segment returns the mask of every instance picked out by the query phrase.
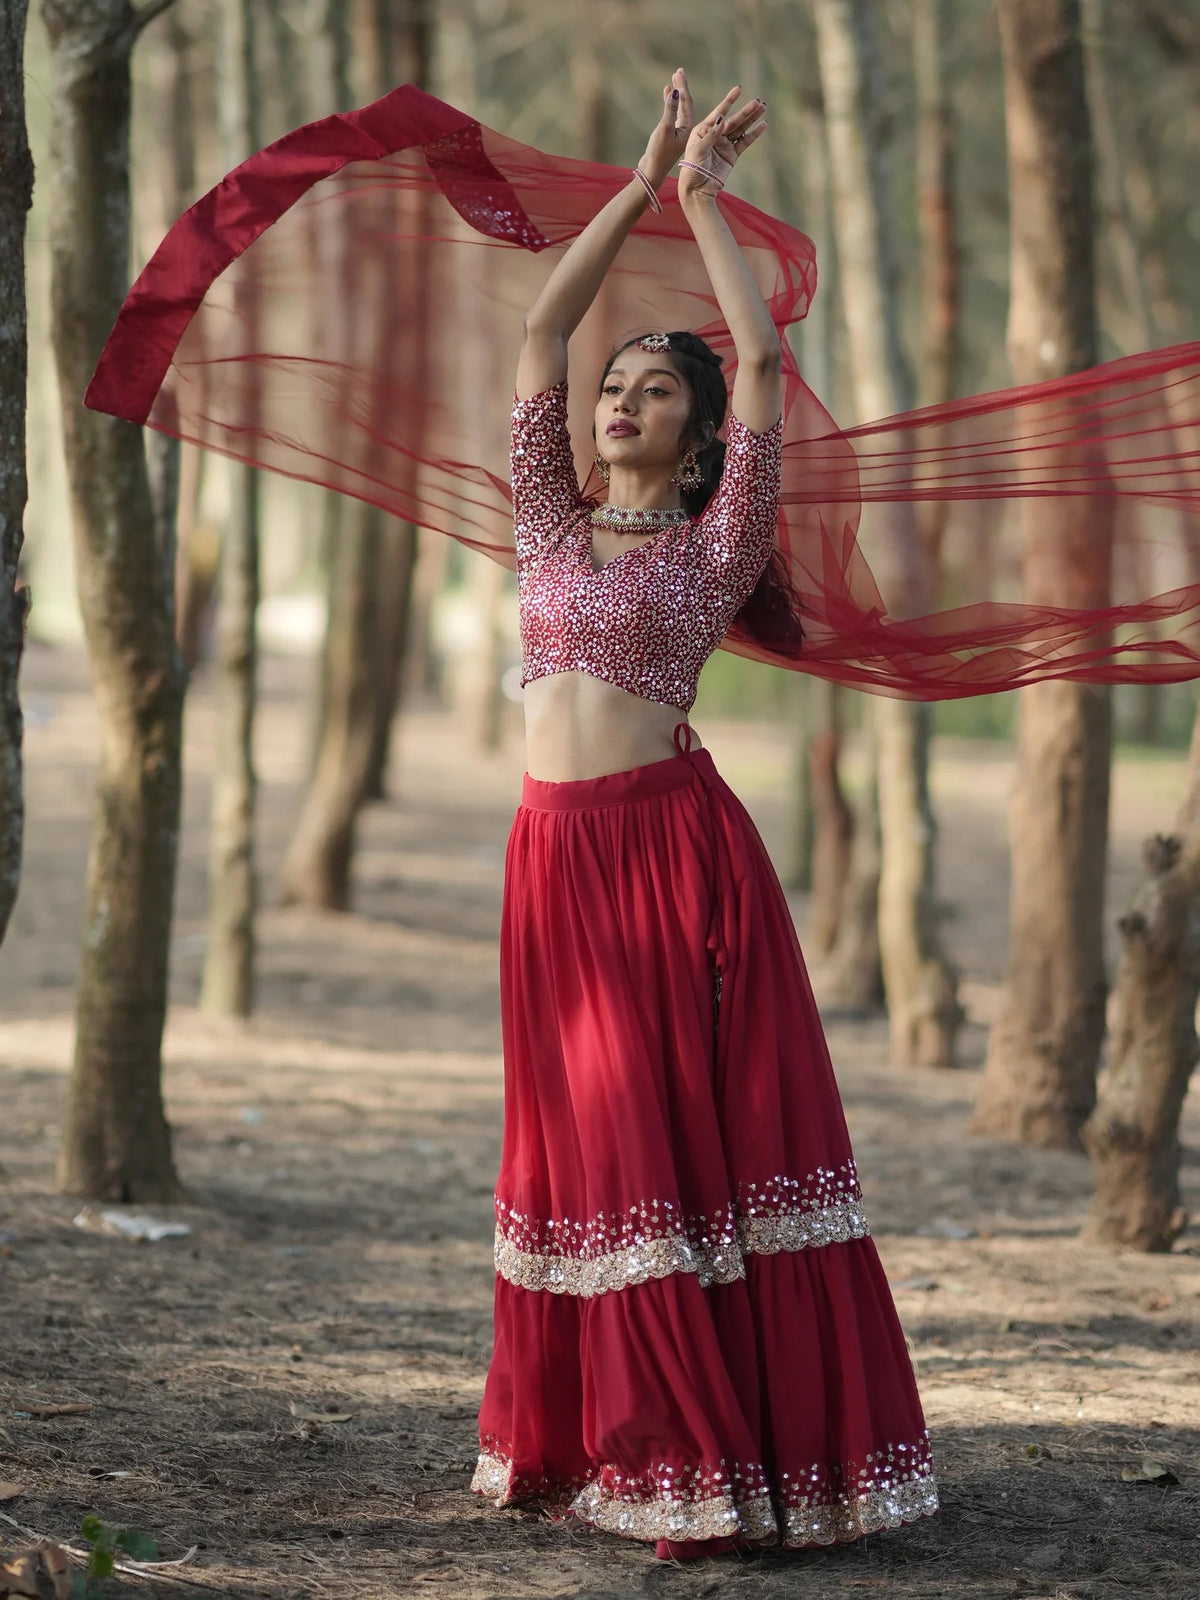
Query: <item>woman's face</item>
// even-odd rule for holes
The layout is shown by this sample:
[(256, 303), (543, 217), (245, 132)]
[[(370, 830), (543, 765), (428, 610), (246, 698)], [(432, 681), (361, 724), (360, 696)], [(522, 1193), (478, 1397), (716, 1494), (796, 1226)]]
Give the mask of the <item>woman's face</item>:
[(609, 465), (634, 469), (676, 466), (683, 451), (682, 438), (692, 404), (691, 390), (672, 365), (669, 355), (629, 347), (619, 352), (603, 381), (595, 412), (595, 434), (598, 453)]

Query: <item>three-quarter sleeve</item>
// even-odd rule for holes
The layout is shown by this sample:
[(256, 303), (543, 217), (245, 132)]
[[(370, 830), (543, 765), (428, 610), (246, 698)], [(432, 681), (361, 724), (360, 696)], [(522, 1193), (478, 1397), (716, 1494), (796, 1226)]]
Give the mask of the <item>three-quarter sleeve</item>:
[(565, 380), (525, 400), (513, 401), (510, 467), (516, 551), (519, 565), (550, 547), (568, 519), (583, 504), (567, 424), (567, 384)]
[(727, 597), (730, 620), (750, 596), (767, 563), (775, 540), (779, 511), (782, 439), (782, 418), (762, 434), (755, 434), (732, 415), (727, 426), (727, 446), (720, 484), (700, 519), (699, 528), (703, 550)]

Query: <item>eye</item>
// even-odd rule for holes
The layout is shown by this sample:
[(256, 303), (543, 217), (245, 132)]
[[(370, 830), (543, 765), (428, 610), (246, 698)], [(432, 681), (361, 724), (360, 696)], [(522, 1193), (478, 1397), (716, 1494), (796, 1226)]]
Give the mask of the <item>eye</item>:
[(646, 388), (645, 392), (649, 394), (667, 395), (671, 392), (660, 386), (651, 385)]
[(608, 383), (602, 389), (602, 394), (607, 395), (616, 394), (621, 392), (620, 385), (613, 383)]

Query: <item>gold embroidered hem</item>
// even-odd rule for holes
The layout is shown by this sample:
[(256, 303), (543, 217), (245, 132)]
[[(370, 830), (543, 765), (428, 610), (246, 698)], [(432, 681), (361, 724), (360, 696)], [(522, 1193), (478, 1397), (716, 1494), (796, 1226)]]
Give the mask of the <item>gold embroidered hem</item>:
[(780, 1474), (777, 1483), (771, 1485), (761, 1464), (674, 1469), (664, 1464), (636, 1477), (605, 1466), (585, 1483), (522, 1482), (495, 1445), (481, 1454), (471, 1487), (499, 1507), (532, 1498), (547, 1501), (602, 1530), (641, 1541), (698, 1541), (728, 1537), (747, 1545), (781, 1544), (795, 1548), (851, 1541), (882, 1530), (896, 1528), (938, 1511), (938, 1496), (927, 1437), (918, 1444), (885, 1447), (864, 1468), (842, 1467), (831, 1474), (814, 1465), (805, 1471)]
[(870, 1235), (852, 1160), (838, 1170), (819, 1168), (804, 1180), (778, 1176), (762, 1184), (742, 1185), (735, 1201), (712, 1215), (685, 1215), (674, 1202), (650, 1198), (620, 1213), (600, 1213), (587, 1220), (531, 1218), (497, 1197), (494, 1257), (497, 1274), (519, 1288), (588, 1298), (680, 1272), (696, 1274), (702, 1288), (745, 1278), (744, 1256), (814, 1248)]

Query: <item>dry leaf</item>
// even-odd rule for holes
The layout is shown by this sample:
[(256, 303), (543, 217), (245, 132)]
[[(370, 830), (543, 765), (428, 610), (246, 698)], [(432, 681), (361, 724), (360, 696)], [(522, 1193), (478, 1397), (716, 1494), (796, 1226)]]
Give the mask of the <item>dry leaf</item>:
[(34, 1600), (67, 1600), (72, 1586), (72, 1580), (68, 1556), (61, 1546), (50, 1542), (43, 1542), (36, 1547), (0, 1565), (0, 1600), (8, 1596), (30, 1597)]
[(90, 1413), (93, 1409), (92, 1403), (51, 1403), (29, 1402), (17, 1406), (13, 1409), (27, 1413), (33, 1417), (43, 1418), (70, 1415), (80, 1415)]
[(352, 1421), (356, 1413), (326, 1413), (301, 1410), (292, 1402), (289, 1407), (292, 1415), (299, 1421), (319, 1425), (338, 1424)]
[(1180, 1481), (1171, 1469), (1163, 1463), (1153, 1458), (1145, 1458), (1135, 1466), (1122, 1468), (1122, 1481), (1138, 1485), (1148, 1484), (1166, 1487), (1177, 1485)]
[(26, 1493), (23, 1486), (9, 1481), (0, 1480), (0, 1502), (16, 1499)]

